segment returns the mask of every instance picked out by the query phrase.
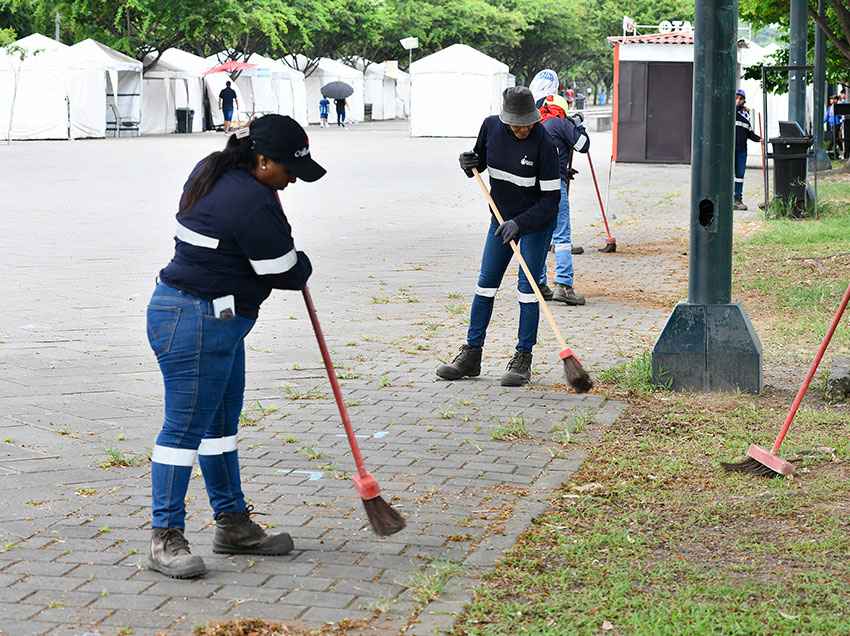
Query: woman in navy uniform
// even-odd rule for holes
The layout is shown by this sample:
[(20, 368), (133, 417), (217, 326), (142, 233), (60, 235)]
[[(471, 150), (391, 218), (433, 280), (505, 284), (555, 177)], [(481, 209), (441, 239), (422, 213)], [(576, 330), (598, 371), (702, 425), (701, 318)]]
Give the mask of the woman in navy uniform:
[(200, 576), (207, 571), (202, 558), (191, 554), (184, 534), (185, 498), (195, 459), (200, 465), (216, 524), (213, 546), (214, 553), (274, 555), (286, 554), (294, 548), (288, 533), (269, 535), (250, 518), (241, 487), (236, 437), (245, 384), (245, 339), (257, 319), (259, 307), (274, 289), (302, 290), (313, 270), (305, 253), (297, 251), (277, 193), (300, 179), (310, 182), (321, 178), (326, 171), (311, 158), (308, 139), (302, 127), (290, 117), (268, 114), (230, 137), (224, 150), (212, 153), (196, 166), (185, 185), (177, 213), (174, 258), (162, 271), (147, 310), (147, 335), (162, 372), (165, 389), (165, 417), (152, 454), (153, 527), (148, 567), (178, 579)]
[[(550, 228), (557, 214), (560, 197), (559, 162), (554, 142), (548, 133), (539, 125), (540, 115), (530, 90), (525, 87), (512, 87), (504, 91), (501, 115), (487, 117), (482, 124), (474, 149), (460, 155), (460, 167), (469, 177), (473, 176), (472, 169), (488, 170), (492, 196), (505, 220), (500, 226), (492, 216), (487, 230), (476, 292), (473, 299), (467, 341), (451, 364), (441, 365), (436, 372), (441, 379), (451, 380), (479, 376), (483, 347), (497, 292), (513, 254), (509, 244), (510, 240), (518, 240), (521, 253), (537, 280), (544, 267)], [(502, 386), (520, 386), (530, 382), (533, 347), (536, 343), (539, 318), (539, 304), (524, 273), (520, 270), (517, 290), (520, 313), (516, 350), (501, 381)]]

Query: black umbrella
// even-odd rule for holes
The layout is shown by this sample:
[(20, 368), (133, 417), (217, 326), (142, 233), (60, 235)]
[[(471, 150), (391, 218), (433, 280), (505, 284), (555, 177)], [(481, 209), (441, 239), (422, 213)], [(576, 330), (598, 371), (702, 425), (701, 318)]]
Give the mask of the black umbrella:
[(336, 81), (326, 84), (321, 89), (322, 96), (332, 99), (344, 99), (352, 95), (354, 91), (353, 87), (346, 83), (341, 81)]

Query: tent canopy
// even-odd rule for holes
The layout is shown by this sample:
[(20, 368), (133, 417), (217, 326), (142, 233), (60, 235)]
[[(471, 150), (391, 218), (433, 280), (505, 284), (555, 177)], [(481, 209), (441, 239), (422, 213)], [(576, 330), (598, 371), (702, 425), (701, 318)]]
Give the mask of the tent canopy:
[(117, 128), (119, 133), (125, 129), (125, 124), (136, 125), (140, 131), (142, 108), (142, 74), (143, 66), (141, 62), (92, 39), (86, 39), (70, 47), (63, 55), (68, 55), (70, 64), (92, 68), (101, 68), (109, 79), (105, 92), (108, 107), (106, 113), (107, 130)]
[[(209, 68), (209, 64), (204, 58), (177, 48), (168, 48), (145, 73), (146, 76), (155, 73), (164, 75), (169, 74), (179, 77), (201, 77), (204, 71)], [(155, 52), (145, 56), (145, 64), (151, 63), (156, 56)]]
[[(142, 134), (167, 134), (175, 132), (177, 128), (176, 109), (181, 108), (191, 108), (194, 112), (192, 127), (193, 132), (203, 131), (204, 119), (204, 107), (203, 96), (204, 86), (203, 73), (209, 66), (208, 62), (203, 58), (177, 48), (170, 48), (163, 52), (144, 75)], [(145, 64), (150, 64), (157, 57), (154, 52), (145, 57)]]
[(487, 75), (500, 74), (506, 74), (510, 71), (507, 65), (469, 46), (462, 44), (455, 44), (418, 60), (411, 65), (411, 72), (415, 74), (432, 73), (458, 73)]
[(514, 85), (514, 77), (510, 75), (508, 66), (466, 45), (455, 44), (415, 62), (411, 66), (410, 124), (412, 136), (456, 137), (476, 137), (484, 117), (500, 112), (503, 89)]
[(36, 52), (40, 53), (68, 49), (68, 46), (52, 38), (43, 35), (39, 33), (34, 33), (16, 41), (14, 45), (27, 50), (30, 54)]
[(70, 47), (70, 53), (76, 62), (87, 62), (99, 65), (105, 69), (117, 71), (128, 71), (141, 73), (143, 66), (141, 62), (92, 39), (86, 39)]

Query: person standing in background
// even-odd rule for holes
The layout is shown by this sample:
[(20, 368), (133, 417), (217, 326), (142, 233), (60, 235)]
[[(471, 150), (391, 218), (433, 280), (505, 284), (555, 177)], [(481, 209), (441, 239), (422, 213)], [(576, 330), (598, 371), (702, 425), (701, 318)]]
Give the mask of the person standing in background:
[(753, 131), (749, 110), (746, 106), (746, 95), (742, 89), (737, 89), (736, 94), (735, 145), (734, 165), (735, 169), (733, 210), (747, 210), (748, 208), (743, 202), (743, 188), (747, 157), (747, 141), (761, 142), (761, 137)]
[[(573, 152), (587, 153), (590, 147), (589, 138), (578, 115), (571, 117), (567, 116), (568, 105), (565, 99), (557, 95), (550, 95), (544, 99), (540, 108), (541, 124), (553, 139), (558, 152), (560, 179), (560, 195), (559, 210), (555, 220), (548, 230), (547, 248), (541, 255), (543, 263), (538, 281), (541, 292), (545, 299), (564, 303), (571, 306), (584, 305), (586, 301), (584, 297), (576, 293), (573, 286), (574, 276), (569, 197), (569, 182), (576, 172), (572, 167)], [(547, 284), (547, 274), (546, 261), (550, 241), (554, 249), (555, 261), (555, 276), (554, 291)]]
[(328, 122), (330, 101), (324, 95), (319, 103), (320, 118), (321, 122), (321, 127), (324, 128), (328, 127)]
[(231, 87), (231, 82), (227, 80), (226, 87), (219, 93), (219, 106), (223, 114), (224, 120), (224, 132), (229, 133), (234, 112), (234, 103), (238, 113), (238, 97), (236, 92)]
[(340, 127), (345, 127), (346, 111), (346, 107), (347, 103), (345, 98), (341, 99), (335, 99), (335, 105), (337, 116), (337, 125)]

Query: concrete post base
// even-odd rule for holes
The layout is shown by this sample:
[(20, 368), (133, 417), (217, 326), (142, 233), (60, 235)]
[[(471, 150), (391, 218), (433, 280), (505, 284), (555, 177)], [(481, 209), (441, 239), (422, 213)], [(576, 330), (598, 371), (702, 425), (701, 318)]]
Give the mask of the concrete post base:
[(654, 347), (652, 357), (653, 382), (658, 385), (670, 386), (673, 390), (706, 392), (739, 390), (758, 394), (762, 388), (762, 348), (758, 337), (747, 315), (737, 303), (709, 305), (681, 303), (674, 309)]

